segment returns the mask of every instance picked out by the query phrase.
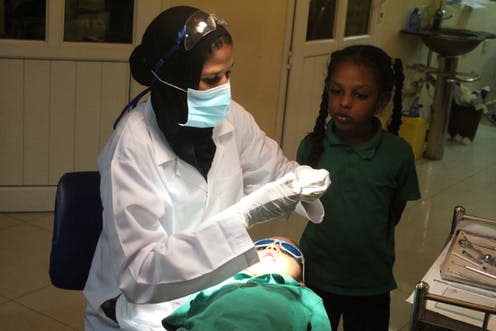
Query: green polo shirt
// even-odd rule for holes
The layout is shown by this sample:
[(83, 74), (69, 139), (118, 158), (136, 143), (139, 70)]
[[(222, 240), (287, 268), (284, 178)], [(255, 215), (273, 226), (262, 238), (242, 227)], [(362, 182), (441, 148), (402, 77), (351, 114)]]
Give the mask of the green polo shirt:
[(167, 330), (198, 330), (203, 331), (218, 330), (250, 330), (263, 331), (286, 330), (306, 330), (329, 331), (331, 327), (321, 298), (311, 290), (297, 283), (292, 277), (276, 274), (270, 274), (254, 277), (241, 272), (225, 282), (200, 292), (180, 307), (171, 315), (164, 319), (162, 323)]
[[(397, 287), (392, 271), (395, 258), (394, 245), (394, 223), (390, 215), (391, 205), (394, 200), (416, 200), (420, 198), (413, 151), (409, 144), (400, 137), (391, 134), (383, 130), (379, 120), (375, 119), (377, 129), (375, 135), (367, 142), (358, 146), (351, 146), (344, 143), (334, 134), (332, 120), (327, 127), (323, 153), (316, 168), (326, 168), (330, 173), (331, 185), (321, 199), (325, 209), (325, 217), (321, 224), (308, 223), (301, 238), (300, 244), (306, 259), (306, 284), (310, 287), (341, 295), (375, 295), (385, 293)], [(298, 149), (297, 160), (300, 164), (307, 164), (309, 149), (308, 141), (303, 140)]]

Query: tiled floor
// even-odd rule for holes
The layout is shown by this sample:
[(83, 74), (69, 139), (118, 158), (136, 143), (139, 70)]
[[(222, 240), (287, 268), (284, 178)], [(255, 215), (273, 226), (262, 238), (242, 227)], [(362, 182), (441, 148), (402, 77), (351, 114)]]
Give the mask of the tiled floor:
[[(452, 213), (455, 205), (464, 205), (468, 214), (496, 219), (496, 127), (483, 119), (473, 143), (466, 145), (451, 142), (447, 144), (442, 161), (419, 160), (417, 166), (422, 194), (422, 200), (408, 205), (401, 222), (397, 228), (397, 260), (394, 271), (400, 288), (392, 293), (392, 305), (391, 330), (407, 330), (411, 306), (405, 300), (439, 254), (450, 230)], [(52, 213), (25, 213), (23, 214), (0, 214), (0, 299), (0, 330), (9, 331), (62, 331), (83, 329), (82, 317), (85, 303), (81, 292), (60, 290), (51, 286), (47, 271), (52, 229)]]

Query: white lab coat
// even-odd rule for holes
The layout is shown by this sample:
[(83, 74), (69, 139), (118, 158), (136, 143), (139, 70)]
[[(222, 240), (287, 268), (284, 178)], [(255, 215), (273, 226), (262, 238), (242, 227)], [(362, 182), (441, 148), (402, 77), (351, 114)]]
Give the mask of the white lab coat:
[[(86, 330), (113, 330), (117, 326), (103, 315), (100, 306), (104, 301), (122, 294), (126, 302), (141, 307), (152, 306), (139, 304), (163, 303), (164, 317), (174, 309), (184, 296), (218, 283), (258, 261), (252, 240), (243, 224), (234, 218), (213, 222), (204, 221), (235, 203), (246, 194), (294, 169), (298, 164), (285, 158), (276, 142), (266, 136), (260, 129), (251, 115), (235, 102), (231, 103), (227, 119), (213, 130), (213, 140), (216, 146), (216, 152), (206, 181), (196, 169), (177, 157), (169, 146), (156, 121), (155, 115), (149, 98), (147, 102), (140, 104), (122, 119), (101, 154), (98, 161), (101, 178), (100, 190), (103, 206), (103, 230), (97, 245), (84, 293), (88, 301), (86, 319)], [(323, 214), (321, 204), (317, 203), (310, 216), (321, 219)]]

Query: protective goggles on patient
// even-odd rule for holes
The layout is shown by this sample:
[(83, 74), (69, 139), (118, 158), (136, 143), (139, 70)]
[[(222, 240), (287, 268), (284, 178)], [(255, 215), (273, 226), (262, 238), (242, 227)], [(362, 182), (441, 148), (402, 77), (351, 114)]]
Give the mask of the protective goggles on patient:
[(277, 239), (267, 238), (265, 239), (261, 239), (254, 242), (255, 248), (259, 250), (263, 249), (276, 243), (279, 244), (279, 248), (285, 253), (290, 255), (298, 261), (302, 267), (302, 277), (303, 283), (305, 280), (305, 267), (304, 258), (303, 254), (299, 248), (292, 244), (283, 240)]

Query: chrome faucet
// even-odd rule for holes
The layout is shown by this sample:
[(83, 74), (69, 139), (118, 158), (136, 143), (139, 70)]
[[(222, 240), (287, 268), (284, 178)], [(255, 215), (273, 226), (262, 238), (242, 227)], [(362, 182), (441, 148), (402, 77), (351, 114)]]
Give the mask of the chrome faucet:
[(442, 20), (446, 13), (446, 10), (443, 9), (443, 5), (444, 1), (442, 0), (440, 0), (440, 3), (439, 8), (437, 8), (434, 14), (433, 24), (432, 25), (431, 30), (439, 30), (441, 27)]

